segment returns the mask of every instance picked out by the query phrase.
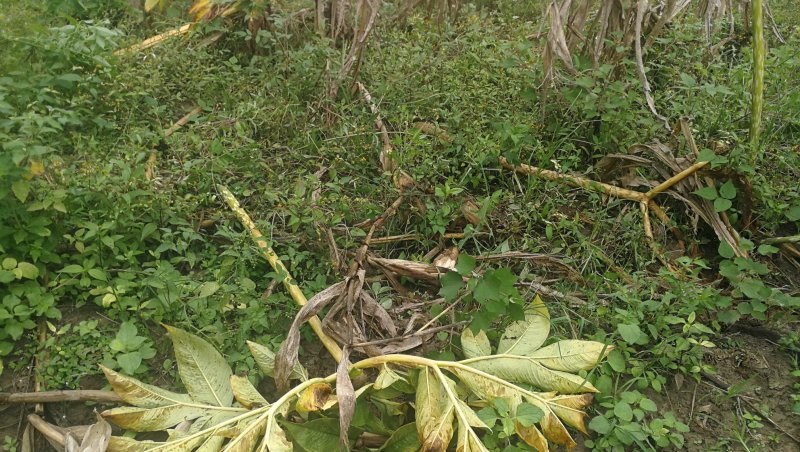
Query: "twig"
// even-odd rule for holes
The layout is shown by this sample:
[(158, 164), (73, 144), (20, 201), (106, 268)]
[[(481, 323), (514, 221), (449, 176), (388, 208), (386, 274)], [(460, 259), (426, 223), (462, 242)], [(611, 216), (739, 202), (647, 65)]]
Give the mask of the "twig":
[[(202, 111), (202, 108), (198, 106), (193, 109), (177, 121), (166, 130), (165, 130), (164, 135), (166, 138), (170, 136), (181, 127), (187, 123), (192, 117)], [(157, 159), (157, 153), (153, 150), (149, 155), (146, 164), (145, 175), (147, 180), (152, 180)]]
[[(776, 429), (798, 444), (800, 444), (800, 439), (791, 434), (773, 420), (763, 411), (749, 400), (736, 394), (735, 399), (742, 401), (750, 408), (767, 421)], [(707, 372), (701, 372), (702, 376), (708, 380), (719, 389), (728, 393), (730, 388), (731, 387), (715, 375), (713, 375)]]
[(421, 333), (426, 330), (426, 329), (454, 307), (461, 302), (466, 295), (466, 293), (460, 296), (455, 300), (447, 307), (420, 328), (416, 333)]
[(50, 391), (26, 393), (0, 393), (0, 404), (44, 403), (67, 402), (87, 402), (110, 403), (117, 403), (123, 401), (114, 391), (92, 390), (59, 390), (57, 391)]
[[(282, 282), (290, 295), (298, 305), (303, 306), (307, 303), (307, 299), (282, 262), (274, 251), (266, 242), (262, 234), (257, 228), (248, 214), (242, 207), (229, 189), (222, 185), (217, 185), (218, 190), (225, 201), (234, 212), (245, 227), (272, 267), (279, 275), (283, 275)], [(342, 352), (337, 343), (323, 331), (322, 325), (318, 316), (312, 316), (308, 322), (315, 333), (328, 351), (337, 362), (341, 360)]]
[(699, 161), (675, 175), (648, 191), (645, 195), (648, 200), (652, 200), (654, 196), (665, 191), (705, 166), (710, 162), (707, 161)]
[(354, 344), (353, 347), (376, 346), (403, 340), (408, 338), (431, 334), (465, 325), (470, 321), (464, 320), (451, 324), (437, 327), (426, 330), (422, 330), (412, 333), (392, 338), (376, 340), (372, 341)]
[(527, 281), (519, 284), (527, 286), (544, 295), (553, 298), (557, 298), (568, 302), (574, 306), (582, 306), (586, 305), (586, 302), (574, 296), (566, 294), (533, 281)]
[[(424, 238), (426, 238), (417, 234), (410, 233), (412, 234), (406, 234), (373, 238), (369, 241), (371, 245), (375, 245), (403, 241), (419, 240)], [(465, 234), (463, 233), (446, 233), (441, 236), (442, 239), (459, 239), (464, 238)]]
[(369, 107), (371, 112), (375, 117), (375, 126), (381, 136), (382, 144), (382, 149), (379, 158), (383, 171), (387, 171), (391, 172), (395, 170), (397, 166), (393, 155), (394, 149), (390, 139), (388, 131), (384, 123), (379, 110), (370, 93), (362, 83), (357, 81), (355, 84), (363, 98)]

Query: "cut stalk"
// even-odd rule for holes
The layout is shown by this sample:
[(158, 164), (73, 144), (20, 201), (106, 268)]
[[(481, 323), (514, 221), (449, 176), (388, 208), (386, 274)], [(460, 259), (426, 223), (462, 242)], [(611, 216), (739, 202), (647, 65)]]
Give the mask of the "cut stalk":
[[(247, 230), (272, 267), (279, 275), (283, 275), (282, 281), (286, 289), (298, 305), (303, 306), (307, 303), (307, 299), (289, 273), (287, 269), (275, 252), (267, 243), (261, 232), (257, 228), (247, 212), (242, 207), (229, 189), (222, 185), (217, 185), (218, 190), (228, 205), (234, 212)], [(315, 315), (308, 322), (315, 333), (337, 363), (342, 359), (342, 351), (336, 342), (324, 332), (320, 319)]]
[(763, 32), (763, 7), (762, 0), (752, 0), (752, 30), (753, 52), (753, 78), (751, 90), (751, 121), (750, 126), (751, 164), (754, 165), (758, 157), (760, 142), (760, 130), (762, 117), (764, 84), (765, 62), (765, 46)]

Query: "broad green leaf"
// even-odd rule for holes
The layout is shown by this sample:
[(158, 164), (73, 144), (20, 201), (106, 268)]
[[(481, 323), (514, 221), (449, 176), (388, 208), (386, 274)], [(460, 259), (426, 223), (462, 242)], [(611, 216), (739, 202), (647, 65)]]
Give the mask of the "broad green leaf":
[(621, 420), (625, 422), (630, 422), (633, 418), (633, 414), (631, 406), (626, 402), (622, 401), (618, 401), (615, 405), (613, 411), (616, 417)]
[(303, 450), (309, 452), (333, 452), (339, 450), (339, 420), (336, 418), (320, 418), (300, 424), (291, 423), (287, 422), (283, 423), (283, 427), (295, 443), (295, 447), (299, 446)]
[(553, 391), (569, 394), (573, 393), (598, 392), (596, 388), (583, 377), (570, 373), (549, 369), (538, 362), (536, 359), (524, 356), (499, 355), (479, 358), (462, 362), (464, 364), (508, 381), (533, 385), (544, 390)]
[(425, 367), (419, 372), (416, 399), (416, 422), (419, 436), (423, 444), (422, 450), (433, 452), (444, 452), (448, 445), (453, 435), (454, 405), (447, 395), (444, 386), (432, 369)]
[(265, 399), (251, 383), (247, 377), (232, 375), (230, 380), (233, 393), (237, 402), (246, 408), (250, 409), (254, 407), (265, 406), (269, 405), (268, 401)]
[(181, 379), (189, 394), (194, 400), (214, 405), (228, 407), (233, 400), (233, 394), (230, 383), (232, 372), (230, 367), (218, 351), (203, 339), (175, 327), (165, 326), (173, 341), (177, 364)]
[(461, 338), (462, 351), (466, 358), (475, 358), (477, 357), (491, 355), (491, 346), (488, 338), (483, 330), (479, 330), (478, 334), (474, 334), (470, 328), (466, 328), (463, 332)]
[(707, 186), (699, 189), (693, 192), (698, 196), (704, 199), (712, 201), (718, 198), (718, 195), (715, 188), (712, 186)]
[(18, 179), (11, 185), (11, 189), (17, 199), (21, 202), (25, 202), (29, 194), (30, 190), (30, 182), (24, 179)]
[(214, 282), (205, 282), (200, 286), (198, 296), (201, 298), (209, 297), (219, 290), (220, 287), (218, 283)]
[(612, 427), (607, 418), (601, 415), (595, 417), (589, 422), (588, 427), (592, 430), (598, 433), (603, 434), (607, 434), (611, 431)]
[(475, 258), (465, 254), (459, 254), (455, 268), (455, 269), (460, 275), (464, 276), (468, 276), (476, 266), (476, 260)]
[(17, 267), (17, 260), (13, 258), (9, 257), (7, 257), (3, 259), (2, 264), (0, 264), (4, 270), (9, 270), (13, 269)]
[(550, 327), (549, 312), (538, 295), (536, 297), (526, 310), (525, 319), (511, 324), (504, 333), (500, 341), (497, 354), (521, 355), (525, 356), (530, 354), (540, 348), (549, 335)]
[(732, 247), (728, 242), (723, 240), (720, 243), (718, 247), (718, 253), (723, 257), (727, 259), (733, 258), (735, 253)]
[(714, 207), (716, 212), (723, 212), (727, 210), (732, 207), (732, 203), (730, 200), (723, 198), (718, 198), (714, 200)]
[(72, 265), (68, 265), (60, 270), (62, 272), (70, 274), (77, 274), (83, 272), (83, 268), (81, 265), (75, 264), (70, 264)]
[(38, 277), (39, 273), (38, 268), (34, 265), (30, 263), (26, 262), (19, 262), (17, 265), (17, 269), (22, 277), (29, 279), (34, 279)]
[[(274, 378), (275, 354), (267, 347), (257, 343), (249, 341), (247, 341), (248, 346), (260, 370), (267, 376)], [(289, 378), (304, 381), (308, 380), (308, 374), (305, 368), (298, 362), (293, 368)]]
[(728, 180), (721, 186), (719, 192), (720, 196), (726, 199), (730, 200), (735, 198), (737, 191), (735, 186), (732, 181)]
[(618, 324), (617, 329), (623, 339), (630, 344), (634, 344), (638, 341), (642, 334), (642, 332), (639, 326), (635, 324)]
[(786, 214), (787, 218), (791, 221), (796, 221), (800, 220), (800, 205), (796, 205), (792, 207), (791, 207)]
[(543, 419), (544, 413), (541, 409), (534, 405), (526, 402), (524, 402), (516, 407), (515, 417), (515, 421), (519, 422), (522, 426), (527, 427), (531, 426)]
[(120, 366), (124, 373), (132, 374), (135, 373), (136, 369), (140, 366), (142, 361), (142, 355), (138, 352), (130, 352), (117, 355), (115, 359), (116, 359)]
[(422, 445), (418, 436), (416, 423), (410, 423), (402, 426), (395, 431), (381, 448), (379, 452), (418, 452)]
[(608, 355), (615, 348), (599, 342), (578, 340), (563, 340), (542, 348), (530, 355), (543, 365), (551, 369), (569, 372), (576, 372), (582, 370), (590, 370), (597, 365), (602, 358)]

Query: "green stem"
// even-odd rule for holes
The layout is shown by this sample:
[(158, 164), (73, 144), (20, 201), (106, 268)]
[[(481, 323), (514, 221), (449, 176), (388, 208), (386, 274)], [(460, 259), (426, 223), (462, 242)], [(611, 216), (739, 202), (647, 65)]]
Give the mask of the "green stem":
[(754, 166), (757, 160), (759, 153), (760, 144), (759, 140), (762, 116), (763, 104), (765, 61), (765, 48), (763, 28), (763, 9), (762, 0), (752, 0), (751, 6), (752, 12), (752, 36), (753, 58), (753, 76), (751, 98), (751, 109), (750, 140), (751, 150), (750, 163)]

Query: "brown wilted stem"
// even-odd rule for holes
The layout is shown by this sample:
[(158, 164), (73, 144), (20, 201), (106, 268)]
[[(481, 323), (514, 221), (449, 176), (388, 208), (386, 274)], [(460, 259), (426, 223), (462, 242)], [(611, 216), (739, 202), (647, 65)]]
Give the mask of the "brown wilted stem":
[[(218, 190), (223, 198), (239, 219), (242, 224), (246, 228), (257, 245), (261, 249), (262, 253), (279, 276), (283, 274), (282, 281), (290, 295), (298, 305), (303, 306), (307, 303), (307, 299), (289, 273), (288, 270), (271, 247), (267, 243), (261, 232), (257, 228), (249, 215), (242, 207), (229, 189), (222, 185), (217, 185)], [(309, 325), (337, 363), (342, 360), (342, 352), (337, 343), (323, 331), (322, 325), (318, 316), (314, 316), (309, 319)]]
[(49, 440), (52, 442), (63, 446), (65, 442), (65, 435), (57, 429), (51, 424), (45, 421), (39, 416), (36, 414), (30, 414), (28, 417), (28, 421), (32, 426)]
[(26, 393), (0, 393), (0, 404), (42, 403), (69, 402), (87, 402), (110, 403), (117, 403), (123, 401), (114, 391), (92, 390), (60, 390), (58, 391), (50, 391)]

